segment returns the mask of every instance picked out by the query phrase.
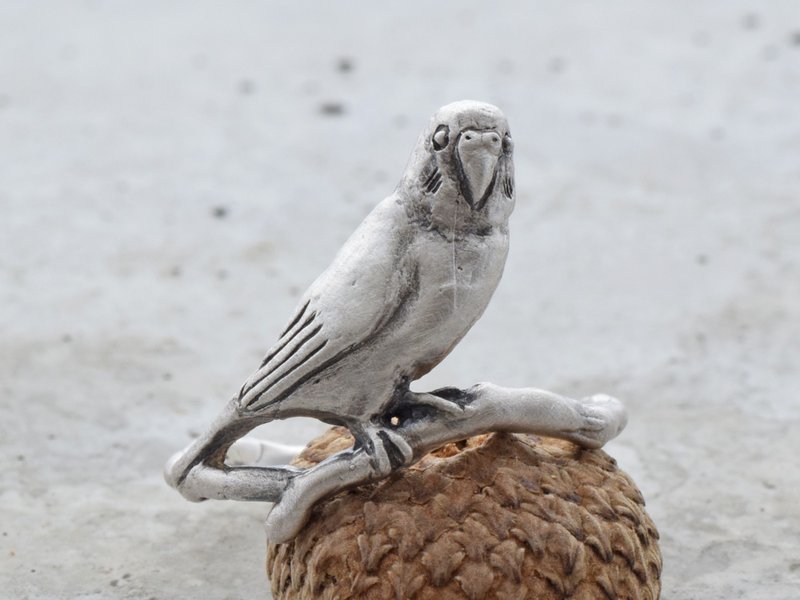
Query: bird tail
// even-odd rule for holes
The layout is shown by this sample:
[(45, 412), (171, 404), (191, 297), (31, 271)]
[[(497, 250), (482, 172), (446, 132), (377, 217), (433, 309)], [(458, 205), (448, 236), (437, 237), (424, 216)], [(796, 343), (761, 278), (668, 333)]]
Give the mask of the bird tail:
[(190, 471), (200, 463), (222, 470), (225, 466), (225, 460), (228, 449), (240, 438), (259, 425), (272, 420), (272, 418), (244, 416), (240, 415), (238, 398), (234, 397), (226, 405), (222, 412), (212, 423), (208, 430), (191, 443), (187, 448), (171, 457), (165, 466), (164, 475), (166, 482), (190, 500), (199, 501), (206, 498), (195, 496), (183, 486)]

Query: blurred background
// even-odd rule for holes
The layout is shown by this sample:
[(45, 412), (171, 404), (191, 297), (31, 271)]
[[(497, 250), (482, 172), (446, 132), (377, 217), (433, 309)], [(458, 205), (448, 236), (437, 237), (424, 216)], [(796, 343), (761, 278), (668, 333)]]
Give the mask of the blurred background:
[[(512, 248), (503, 281), (483, 319), (444, 363), (416, 387), (467, 386), (477, 381), (539, 387), (574, 396), (603, 391), (623, 398), (630, 410), (629, 427), (607, 449), (640, 486), (662, 535), (664, 599), (796, 598), (800, 583), (800, 374), (800, 5), (792, 0), (769, 2), (437, 2), (12, 2), (0, 3), (0, 587), (7, 598), (268, 598), (262, 525), (266, 505), (230, 503), (189, 504), (162, 482), (165, 459), (203, 429), (249, 374), (284, 325), (300, 295), (373, 206), (393, 190), (420, 130), (437, 107), (463, 97), (493, 102), (507, 113), (516, 142), (517, 208), (512, 218)], [(285, 443), (303, 444), (322, 428), (312, 421), (275, 422), (260, 433)]]

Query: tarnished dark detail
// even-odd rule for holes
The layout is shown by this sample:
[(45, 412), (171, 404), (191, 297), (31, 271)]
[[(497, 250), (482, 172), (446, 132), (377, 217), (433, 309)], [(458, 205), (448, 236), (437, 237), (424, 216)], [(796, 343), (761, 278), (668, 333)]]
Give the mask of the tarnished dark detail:
[(423, 185), (424, 189), (429, 193), (434, 193), (438, 190), (441, 185), (442, 179), (442, 175), (438, 168), (435, 168), (429, 177), (428, 177)]
[(514, 188), (513, 185), (513, 180), (509, 177), (504, 177), (503, 182), (503, 192), (505, 196), (509, 199), (513, 197)]

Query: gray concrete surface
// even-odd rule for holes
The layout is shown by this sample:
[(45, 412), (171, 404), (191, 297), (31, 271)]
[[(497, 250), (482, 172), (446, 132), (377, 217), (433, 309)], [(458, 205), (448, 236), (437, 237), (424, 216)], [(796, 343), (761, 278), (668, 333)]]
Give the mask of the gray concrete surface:
[[(263, 505), (185, 502), (161, 481), (162, 461), (204, 426), (249, 373), (305, 288), (370, 208), (393, 188), (423, 123), (437, 106), (464, 97), (494, 102), (507, 111), (516, 140), (518, 202), (506, 275), (486, 315), (456, 351), (420, 387), (490, 380), (505, 385), (533, 385), (572, 395), (604, 390), (628, 401), (631, 425), (608, 449), (638, 482), (663, 536), (664, 599), (796, 598), (800, 596), (800, 375), (800, 6), (795, 2), (459, 2), (425, 3), (5, 2), (0, 5), (0, 592), (2, 598), (265, 598)], [(312, 422), (273, 423), (262, 435), (301, 444), (320, 428)]]

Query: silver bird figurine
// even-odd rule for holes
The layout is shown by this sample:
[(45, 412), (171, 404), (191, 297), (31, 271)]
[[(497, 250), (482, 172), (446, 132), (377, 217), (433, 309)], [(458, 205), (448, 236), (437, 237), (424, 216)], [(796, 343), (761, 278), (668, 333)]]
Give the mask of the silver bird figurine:
[(257, 426), (273, 420), (304, 416), (347, 427), (382, 475), (411, 460), (412, 449), (390, 426), (392, 415), (419, 405), (446, 412), (459, 410), (456, 400), (444, 395), (412, 393), (408, 386), (440, 363), (482, 315), (501, 278), (509, 246), (508, 220), (514, 206), (513, 143), (506, 118), (496, 106), (473, 101), (459, 101), (438, 110), (419, 139), (396, 191), (377, 205), (343, 246), (330, 266), (310, 285), (282, 334), (212, 428), (167, 467), (167, 480), (177, 488), (190, 469), (206, 458), (221, 461), (232, 442)]

